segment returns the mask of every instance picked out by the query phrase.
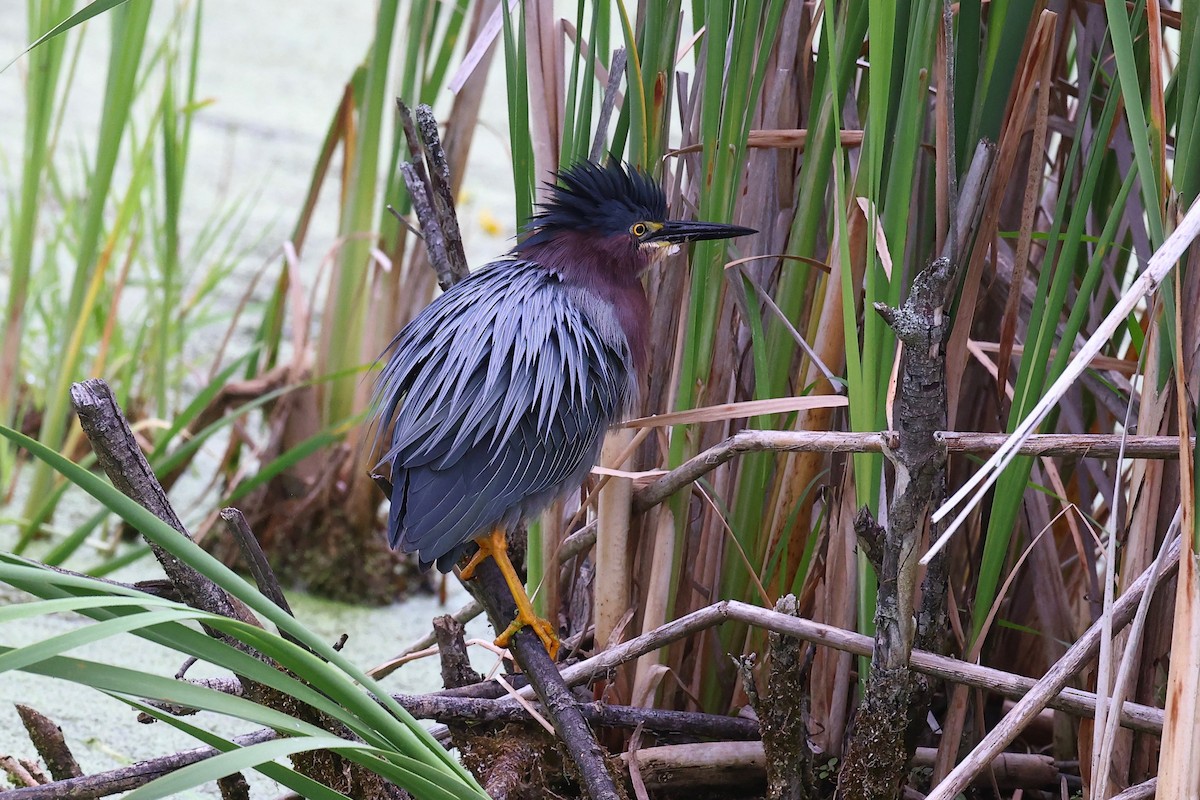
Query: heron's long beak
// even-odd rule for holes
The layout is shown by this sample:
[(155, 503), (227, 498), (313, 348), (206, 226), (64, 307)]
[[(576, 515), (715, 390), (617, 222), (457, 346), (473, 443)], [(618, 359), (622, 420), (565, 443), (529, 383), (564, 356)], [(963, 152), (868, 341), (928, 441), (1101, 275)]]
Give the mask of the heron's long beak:
[(665, 241), (675, 243), (681, 243), (691, 241), (732, 238), (757, 233), (755, 229), (735, 225), (694, 221), (665, 221), (660, 229), (645, 237), (644, 241)]

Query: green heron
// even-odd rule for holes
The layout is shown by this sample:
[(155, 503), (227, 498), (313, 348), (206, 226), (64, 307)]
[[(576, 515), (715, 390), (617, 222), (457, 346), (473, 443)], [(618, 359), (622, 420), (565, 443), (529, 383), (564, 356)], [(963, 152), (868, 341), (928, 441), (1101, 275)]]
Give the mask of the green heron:
[(448, 573), (474, 541), (478, 548), (459, 574), (469, 580), (478, 564), (491, 555), (505, 578), (518, 608), (517, 620), (495, 640), (503, 648), (521, 626), (532, 626), (553, 658), (559, 645), (555, 630), (535, 613), (507, 554), (506, 533), (582, 483), (596, 461), (606, 430), (625, 415), (638, 396), (638, 376), (644, 370), (650, 307), (639, 278), (647, 268), (687, 241), (736, 237), (756, 232), (740, 226), (668, 219), (664, 190), (644, 173), (613, 160), (604, 165), (584, 161), (559, 172), (548, 198), (530, 223), (530, 235), (505, 256), (482, 267), (438, 297), (394, 338), (375, 388), (375, 425), (382, 436), (390, 428), (390, 444), (375, 469), (390, 468), (379, 483), (390, 496), (389, 545), (417, 555), (422, 570), (434, 563)]

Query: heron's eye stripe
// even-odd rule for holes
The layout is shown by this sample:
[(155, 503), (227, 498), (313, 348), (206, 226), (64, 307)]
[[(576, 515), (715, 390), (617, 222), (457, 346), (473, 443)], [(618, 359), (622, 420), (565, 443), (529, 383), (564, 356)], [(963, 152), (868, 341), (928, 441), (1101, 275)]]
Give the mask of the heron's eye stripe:
[(645, 223), (637, 222), (631, 226), (630, 230), (633, 235), (640, 238), (646, 234), (648, 229)]

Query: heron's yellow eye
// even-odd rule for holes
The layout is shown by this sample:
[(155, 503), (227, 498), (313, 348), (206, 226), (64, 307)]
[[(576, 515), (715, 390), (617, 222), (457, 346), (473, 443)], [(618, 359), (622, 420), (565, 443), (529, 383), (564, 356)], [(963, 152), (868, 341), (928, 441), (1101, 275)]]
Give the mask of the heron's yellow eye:
[(638, 222), (631, 226), (630, 231), (634, 236), (640, 238), (647, 234), (648, 229), (646, 223)]

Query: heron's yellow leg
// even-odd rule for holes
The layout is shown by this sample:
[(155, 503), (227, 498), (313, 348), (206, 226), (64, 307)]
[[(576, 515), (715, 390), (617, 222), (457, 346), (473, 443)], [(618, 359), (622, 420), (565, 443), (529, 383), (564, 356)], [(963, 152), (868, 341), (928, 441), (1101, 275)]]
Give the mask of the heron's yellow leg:
[(523, 585), (507, 554), (507, 543), (504, 530), (498, 527), (488, 534), (474, 539), (479, 548), (459, 573), (463, 580), (471, 579), (480, 563), (491, 555), (504, 577), (518, 610), (517, 617), (508, 628), (497, 637), (495, 645), (507, 648), (513, 635), (523, 627), (530, 626), (542, 642), (552, 659), (557, 657), (559, 640), (551, 624), (536, 615)]

